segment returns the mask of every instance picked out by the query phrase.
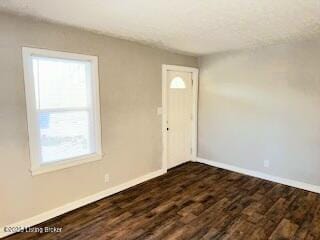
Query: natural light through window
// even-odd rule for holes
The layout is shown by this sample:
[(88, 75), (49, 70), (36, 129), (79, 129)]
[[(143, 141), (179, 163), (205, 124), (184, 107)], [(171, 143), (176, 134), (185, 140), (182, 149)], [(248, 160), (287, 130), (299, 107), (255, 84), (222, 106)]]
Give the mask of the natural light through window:
[(97, 57), (28, 48), (24, 48), (24, 61), (28, 108), (28, 118), (30, 141), (30, 151), (32, 166), (32, 170), (41, 172), (47, 169), (54, 169), (77, 164), (101, 158), (101, 151), (100, 128), (97, 69)]
[(170, 83), (170, 88), (175, 89), (182, 89), (186, 88), (184, 80), (180, 77), (176, 77), (172, 79)]

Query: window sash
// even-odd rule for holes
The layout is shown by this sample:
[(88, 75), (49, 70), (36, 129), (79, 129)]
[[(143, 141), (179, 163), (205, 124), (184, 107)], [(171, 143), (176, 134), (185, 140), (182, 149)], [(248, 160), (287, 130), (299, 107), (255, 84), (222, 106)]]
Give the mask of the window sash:
[[(38, 124), (38, 137), (39, 141), (38, 141), (40, 145), (38, 146), (39, 150), (40, 162), (39, 161), (40, 166), (45, 165), (53, 164), (64, 161), (69, 161), (76, 158), (83, 157), (96, 153), (97, 149), (96, 151), (95, 133), (93, 112), (91, 108), (68, 108), (64, 109), (62, 108), (60, 109), (52, 109), (38, 110), (37, 117), (38, 121), (37, 126)], [(76, 113), (78, 112), (87, 112), (88, 114), (88, 123), (89, 141), (89, 145), (90, 153), (86, 154), (80, 154), (76, 156), (68, 158), (59, 159), (48, 162), (45, 162), (42, 155), (42, 149), (43, 145), (41, 143), (41, 128), (39, 120), (40, 118), (40, 114), (43, 113)]]
[[(35, 175), (64, 168), (102, 159), (101, 140), (100, 112), (99, 97), (98, 66), (97, 57), (77, 54), (30, 48), (23, 47), (23, 58), (24, 72), (27, 107), (30, 155), (31, 165), (31, 171), (32, 175)], [(90, 66), (89, 77), (89, 83), (87, 87), (88, 97), (88, 106), (82, 107), (66, 107), (38, 109), (36, 98), (35, 79), (33, 75), (33, 69), (32, 60), (34, 56), (38, 56), (52, 58), (89, 62)], [(88, 127), (90, 143), (91, 144), (90, 149), (92, 153), (85, 155), (80, 155), (75, 157), (43, 163), (41, 153), (40, 130), (39, 117), (41, 113), (55, 113), (80, 112), (84, 111), (88, 112)]]

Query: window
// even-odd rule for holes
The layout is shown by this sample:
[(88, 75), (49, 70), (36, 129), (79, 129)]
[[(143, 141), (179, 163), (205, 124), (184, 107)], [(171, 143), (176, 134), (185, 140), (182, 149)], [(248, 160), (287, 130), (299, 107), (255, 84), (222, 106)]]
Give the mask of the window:
[(80, 164), (101, 159), (101, 144), (98, 76), (97, 57), (31, 48), (23, 48), (23, 52), (28, 122), (31, 169), (33, 175), (55, 170)]
[(184, 80), (180, 77), (175, 77), (175, 78), (171, 80), (170, 84), (170, 88), (177, 89), (182, 89), (186, 88)]

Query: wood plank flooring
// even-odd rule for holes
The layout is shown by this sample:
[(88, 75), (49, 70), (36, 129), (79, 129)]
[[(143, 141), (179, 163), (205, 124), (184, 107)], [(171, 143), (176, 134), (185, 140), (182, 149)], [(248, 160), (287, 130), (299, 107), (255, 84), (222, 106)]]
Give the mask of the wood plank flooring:
[(77, 240), (138, 239), (144, 240), (159, 239), (182, 239), (193, 240), (197, 239), (234, 240), (255, 240), (259, 239), (282, 240), (289, 239), (298, 240), (320, 240), (320, 195), (286, 186), (197, 163), (190, 162), (170, 170), (167, 174), (134, 187), (46, 222), (37, 227), (43, 227), (47, 226), (63, 228), (61, 233), (21, 233), (10, 236), (6, 240), (49, 239)]

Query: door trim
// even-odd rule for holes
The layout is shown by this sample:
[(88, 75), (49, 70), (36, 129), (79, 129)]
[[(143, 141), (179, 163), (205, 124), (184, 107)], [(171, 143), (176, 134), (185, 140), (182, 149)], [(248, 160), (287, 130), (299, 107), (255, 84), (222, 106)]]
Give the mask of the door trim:
[(196, 162), (197, 158), (197, 117), (198, 109), (197, 111), (198, 105), (198, 80), (199, 70), (196, 68), (188, 67), (173, 65), (167, 65), (163, 64), (162, 67), (162, 146), (163, 144), (162, 153), (162, 170), (167, 171), (168, 167), (168, 163), (167, 140), (168, 136), (167, 131), (167, 119), (168, 121), (167, 112), (167, 99), (168, 95), (167, 90), (167, 71), (180, 71), (185, 72), (192, 73), (192, 82), (193, 80), (192, 89), (192, 127), (191, 131), (192, 143), (192, 149), (191, 160)]

